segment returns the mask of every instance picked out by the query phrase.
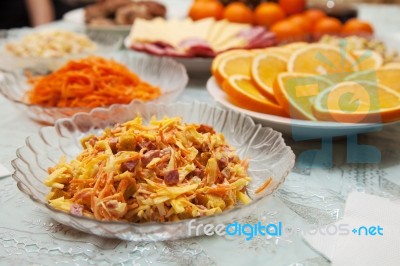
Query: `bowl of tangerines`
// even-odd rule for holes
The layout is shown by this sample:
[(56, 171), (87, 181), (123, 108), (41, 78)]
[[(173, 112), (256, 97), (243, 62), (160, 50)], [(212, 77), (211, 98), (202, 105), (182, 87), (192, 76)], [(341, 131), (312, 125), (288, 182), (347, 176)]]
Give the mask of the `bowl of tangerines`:
[(273, 2), (250, 0), (239, 1), (209, 0), (195, 0), (192, 5), (189, 11), (189, 17), (195, 20), (199, 20), (211, 17), (218, 20), (224, 19), (233, 23), (241, 23), (250, 24), (263, 27), (276, 35), (277, 43), (284, 43), (298, 41), (314, 41), (318, 40), (324, 35), (341, 35), (343, 36), (356, 35), (368, 36), (373, 34), (373, 29), (370, 23), (354, 18), (343, 23), (340, 19), (327, 15), (327, 13), (321, 9), (313, 8), (307, 8), (306, 0), (280, 0)]

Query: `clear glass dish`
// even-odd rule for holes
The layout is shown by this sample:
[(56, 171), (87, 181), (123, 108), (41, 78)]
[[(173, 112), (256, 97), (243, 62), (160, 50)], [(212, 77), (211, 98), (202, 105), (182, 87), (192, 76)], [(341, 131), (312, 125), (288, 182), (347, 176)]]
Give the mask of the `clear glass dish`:
[[(143, 80), (151, 84), (159, 87), (161, 91), (161, 96), (153, 100), (153, 102), (162, 103), (168, 103), (173, 101), (182, 93), (188, 82), (188, 76), (184, 66), (171, 59), (165, 58), (143, 57), (139, 57), (134, 54), (127, 51), (123, 51), (101, 56), (113, 59), (125, 65), (139, 76)], [(0, 70), (0, 93), (12, 102), (34, 120), (47, 124), (53, 124), (57, 119), (70, 117), (76, 113), (81, 112), (88, 112), (94, 108), (71, 107), (60, 108), (58, 107), (45, 107), (33, 104), (29, 104), (26, 98), (26, 93), (31, 87), (27, 80), (24, 70), (12, 71)], [(33, 73), (41, 74), (48, 73), (49, 69), (45, 67), (36, 67)]]
[(96, 44), (96, 48), (94, 51), (90, 51), (79, 53), (74, 53), (56, 57), (22, 57), (16, 56), (5, 49), (7, 44), (17, 42), (28, 34), (31, 34), (35, 32), (44, 31), (30, 28), (21, 28), (23, 29), (10, 30), (5, 32), (5, 38), (1, 39), (0, 46), (0, 68), (11, 71), (18, 71), (21, 69), (25, 69), (34, 70), (38, 68), (47, 69), (52, 72), (70, 60), (82, 58), (92, 54), (105, 54), (114, 52), (120, 49), (123, 43), (123, 36), (118, 35), (106, 32), (90, 32), (92, 31), (83, 32), (77, 31), (77, 33), (86, 35), (92, 42)]
[[(227, 224), (256, 212), (269, 196), (282, 184), (294, 165), (295, 156), (290, 147), (286, 145), (280, 133), (269, 128), (256, 125), (249, 117), (203, 103), (196, 102), (192, 104), (184, 103), (177, 103), (168, 105), (149, 103), (132, 102), (128, 105), (116, 105), (109, 108), (97, 108), (88, 113), (78, 113), (71, 118), (57, 121), (53, 127), (43, 127), (38, 135), (27, 138), (26, 145), (17, 150), (17, 158), (12, 163), (15, 170), (13, 176), (19, 189), (44, 210), (56, 221), (84, 232), (111, 238), (116, 238), (133, 241), (158, 241), (180, 239), (196, 235), (198, 232), (189, 233), (189, 225), (196, 226), (200, 224)], [(158, 118), (165, 116), (181, 116), (184, 122), (201, 123), (213, 126), (215, 130), (224, 134), (228, 142), (236, 148), (240, 158), (249, 158), (249, 174), (252, 179), (248, 187), (248, 193), (253, 201), (247, 205), (238, 206), (230, 210), (217, 215), (176, 222), (158, 223), (153, 222), (140, 224), (121, 222), (107, 222), (76, 216), (54, 209), (48, 205), (45, 198), (50, 189), (42, 183), (47, 176), (48, 167), (54, 166), (62, 155), (66, 155), (68, 160), (74, 158), (81, 150), (79, 139), (90, 133), (98, 134), (105, 128), (134, 118), (137, 114), (141, 115), (145, 123), (154, 115)], [(256, 194), (255, 190), (263, 184), (269, 177), (273, 178), (271, 184), (260, 193)]]

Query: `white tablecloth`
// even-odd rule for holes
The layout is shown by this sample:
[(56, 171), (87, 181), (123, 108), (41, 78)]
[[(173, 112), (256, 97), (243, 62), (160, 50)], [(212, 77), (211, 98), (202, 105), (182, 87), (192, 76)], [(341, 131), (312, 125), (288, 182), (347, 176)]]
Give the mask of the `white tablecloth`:
[[(73, 263), (82, 265), (115, 263), (121, 265), (143, 264), (184, 265), (241, 265), (245, 264), (254, 265), (326, 265), (329, 263), (317, 254), (304, 243), (299, 235), (289, 237), (257, 238), (247, 242), (242, 238), (202, 237), (179, 241), (160, 243), (132, 243), (116, 240), (109, 240), (75, 231), (52, 220), (19, 191), (11, 177), (0, 179), (0, 264), (40, 264), (51, 265), (54, 261), (67, 265)], [(262, 218), (272, 221), (280, 221), (298, 228), (303, 228), (310, 224), (327, 224), (337, 220), (342, 214), (344, 200), (349, 191), (356, 190), (389, 197), (400, 198), (400, 182), (398, 174), (400, 167), (399, 139), (400, 125), (385, 129), (385, 131), (360, 137), (361, 142), (376, 146), (382, 151), (382, 162), (378, 165), (348, 165), (345, 161), (345, 140), (339, 140), (334, 143), (334, 165), (333, 169), (311, 168), (301, 169), (297, 167), (289, 176), (285, 184), (265, 206), (260, 206), (259, 212), (248, 219), (256, 221)], [(3, 98), (0, 98), (0, 163), (11, 169), (10, 160), (14, 158), (16, 148), (23, 145), (26, 137), (37, 132), (40, 125), (28, 119), (25, 114), (18, 110)], [(191, 83), (179, 100), (187, 102), (198, 100), (212, 103), (212, 99), (203, 88), (205, 81), (198, 80)], [(304, 150), (319, 146), (318, 141), (303, 143), (286, 138), (287, 143), (292, 146), (297, 155)]]

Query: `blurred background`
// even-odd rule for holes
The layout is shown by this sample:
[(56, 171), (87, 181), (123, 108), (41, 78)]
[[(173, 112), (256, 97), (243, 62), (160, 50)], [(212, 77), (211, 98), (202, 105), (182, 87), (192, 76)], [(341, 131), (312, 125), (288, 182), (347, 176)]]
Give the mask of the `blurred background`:
[[(58, 20), (62, 19), (63, 15), (69, 11), (97, 2), (101, 2), (106, 0), (4, 0), (0, 2), (0, 29), (6, 29), (32, 26), (36, 26)], [(373, 4), (400, 5), (400, 0), (307, 0), (307, 7), (318, 7), (326, 10), (328, 6), (332, 8), (331, 12), (337, 13), (336, 15), (344, 14), (355, 7), (365, 4)], [(189, 7), (192, 1), (190, 0), (164, 0), (160, 2), (175, 8), (179, 2), (179, 8)], [(234, 2), (242, 2), (251, 7), (256, 7), (259, 3), (268, 1), (262, 0), (220, 0), (224, 5)], [(374, 16), (384, 20), (393, 18), (391, 14), (386, 15), (379, 13), (379, 10), (374, 9), (374, 5), (369, 5), (370, 9), (375, 11)], [(111, 0), (117, 5), (125, 0)], [(277, 0), (271, 0), (267, 2), (277, 2)], [(399, 9), (395, 9), (393, 12), (399, 12)], [(372, 15), (372, 12), (367, 14), (368, 15)], [(390, 9), (385, 9), (386, 12)]]

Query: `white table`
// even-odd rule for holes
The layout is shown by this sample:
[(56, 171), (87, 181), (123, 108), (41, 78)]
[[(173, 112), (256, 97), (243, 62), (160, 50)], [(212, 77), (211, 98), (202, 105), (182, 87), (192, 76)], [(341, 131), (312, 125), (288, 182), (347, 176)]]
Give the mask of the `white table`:
[[(299, 236), (275, 238), (259, 238), (248, 242), (241, 238), (202, 237), (179, 241), (160, 243), (136, 243), (104, 239), (82, 233), (53, 221), (18, 190), (12, 177), (0, 179), (0, 264), (51, 264), (55, 261), (66, 265), (74, 263), (82, 265), (116, 263), (120, 265), (144, 264), (181, 265), (228, 265), (242, 265), (247, 262), (252, 265), (328, 265), (327, 261), (321, 257), (305, 244)], [(319, 168), (303, 169), (295, 168), (283, 186), (251, 219), (255, 221), (262, 216), (271, 221), (280, 221), (295, 228), (304, 228), (308, 225), (317, 223), (326, 224), (337, 220), (342, 214), (345, 198), (349, 191), (360, 190), (379, 195), (400, 198), (400, 182), (397, 174), (400, 169), (400, 159), (399, 142), (400, 124), (380, 132), (360, 137), (362, 142), (377, 146), (382, 152), (382, 163), (378, 165), (346, 165), (345, 160), (345, 142), (341, 140), (334, 142), (334, 167), (328, 170)], [(24, 145), (24, 140), (27, 136), (37, 133), (40, 125), (32, 121), (3, 98), (0, 98), (0, 112), (2, 118), (0, 122), (0, 163), (11, 169), (10, 160), (15, 157), (15, 151), (17, 147)], [(191, 83), (179, 100), (189, 102), (195, 100), (212, 103), (212, 99), (202, 87), (203, 81), (197, 80)], [(289, 138), (285, 139), (297, 153), (318, 145), (318, 142), (296, 143)]]
[[(259, 263), (266, 258), (275, 265), (282, 264), (289, 264), (318, 256), (299, 239), (282, 240), (276, 239), (265, 239), (247, 242), (242, 239), (231, 239), (227, 241), (216, 237), (210, 238), (205, 237), (165, 243), (131, 243), (115, 240), (109, 240), (81, 233), (51, 220), (17, 189), (14, 181), (10, 176), (0, 180), (0, 263), (31, 264), (39, 263), (49, 264), (55, 260), (62, 264), (77, 263), (111, 263), (123, 262), (130, 265), (134, 262), (142, 264), (166, 262), (165, 264), (187, 265), (191, 259), (195, 260), (194, 265), (234, 263), (245, 263), (249, 258)], [(10, 159), (15, 158), (15, 151), (17, 147), (24, 145), (24, 139), (28, 136), (36, 133), (41, 126), (34, 122), (4, 99), (0, 97), (0, 107), (2, 119), (0, 123), (0, 162), (11, 170)], [(261, 209), (273, 219), (294, 220), (299, 220), (298, 216), (290, 211), (278, 198), (271, 198), (270, 203)], [(196, 89), (200, 84), (190, 86), (179, 99), (188, 102), (195, 100), (212, 102), (206, 91), (201, 89)], [(252, 252), (260, 255), (246, 258)], [(291, 255), (287, 256), (289, 248)]]

